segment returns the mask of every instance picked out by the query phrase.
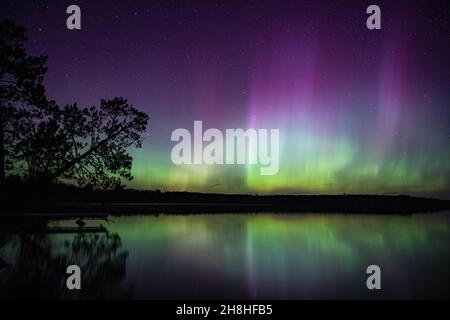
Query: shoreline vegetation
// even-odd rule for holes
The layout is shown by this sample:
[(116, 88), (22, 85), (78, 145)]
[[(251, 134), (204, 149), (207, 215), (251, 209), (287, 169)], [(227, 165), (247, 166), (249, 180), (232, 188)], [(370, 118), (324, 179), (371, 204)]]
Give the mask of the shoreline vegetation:
[(165, 214), (236, 213), (355, 213), (374, 214), (406, 214), (436, 212), (450, 210), (450, 200), (443, 200), (402, 195), (366, 195), (360, 194), (344, 195), (259, 195), (177, 192), (146, 191), (142, 190), (124, 189), (103, 191), (58, 184), (45, 186), (26, 183), (13, 183), (4, 189), (0, 207), (0, 216), (16, 216), (45, 215), (57, 217), (118, 215)]

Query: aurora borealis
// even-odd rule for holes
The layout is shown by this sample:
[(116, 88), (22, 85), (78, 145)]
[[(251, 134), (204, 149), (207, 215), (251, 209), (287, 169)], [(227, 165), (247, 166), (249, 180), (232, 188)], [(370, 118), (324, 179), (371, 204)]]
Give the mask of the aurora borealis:
[[(75, 102), (84, 106), (98, 104), (100, 98), (123, 97), (150, 116), (150, 126), (142, 150), (132, 150), (134, 180), (128, 185), (133, 188), (232, 193), (401, 193), (449, 197), (450, 191), (450, 6), (444, 1), (344, 1), (177, 1), (6, 1), (1, 2), (0, 18), (8, 17), (28, 29), (30, 53), (48, 55), (48, 72), (45, 79), (48, 96), (61, 105)], [(280, 165), (278, 175), (261, 177), (258, 166), (238, 165), (194, 165), (176, 166), (171, 162), (170, 153), (174, 144), (170, 141), (171, 132), (178, 128), (192, 128), (194, 120), (201, 120), (207, 128), (278, 128), (280, 132)], [(66, 6), (78, 4), (82, 12), (82, 30), (70, 31), (65, 28)], [(367, 30), (365, 23), (367, 6), (374, 3), (382, 8), (382, 30)]]

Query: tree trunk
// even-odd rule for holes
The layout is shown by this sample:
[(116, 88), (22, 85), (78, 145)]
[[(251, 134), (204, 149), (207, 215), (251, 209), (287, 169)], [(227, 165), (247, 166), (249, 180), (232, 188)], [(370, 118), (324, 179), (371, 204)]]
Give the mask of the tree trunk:
[(4, 135), (4, 122), (2, 106), (0, 100), (0, 187), (1, 189), (4, 185), (5, 181), (5, 154)]
[(55, 179), (59, 177), (65, 172), (69, 170), (75, 165), (84, 159), (88, 157), (93, 153), (96, 151), (110, 140), (113, 139), (122, 132), (123, 128), (122, 129), (101, 141), (96, 145), (83, 154), (79, 156), (73, 160), (67, 163), (61, 168), (54, 173), (49, 177), (48, 178), (49, 181), (53, 181)]

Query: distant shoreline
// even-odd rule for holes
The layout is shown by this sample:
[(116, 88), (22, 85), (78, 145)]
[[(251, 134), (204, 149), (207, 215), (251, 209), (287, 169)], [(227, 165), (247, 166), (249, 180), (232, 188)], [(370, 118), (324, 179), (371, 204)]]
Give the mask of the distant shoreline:
[(241, 213), (313, 213), (386, 214), (406, 214), (436, 212), (450, 210), (450, 201), (406, 196), (350, 195), (327, 195), (305, 196), (301, 195), (271, 196), (236, 195), (190, 193), (176, 192), (166, 193), (143, 191), (97, 192), (91, 194), (73, 195), (65, 201), (60, 201), (53, 203), (37, 203), (29, 202), (25, 205), (10, 203), (0, 209), (0, 215), (19, 215), (23, 213), (75, 215), (86, 214), (137, 215), (148, 214), (155, 215), (162, 214)]

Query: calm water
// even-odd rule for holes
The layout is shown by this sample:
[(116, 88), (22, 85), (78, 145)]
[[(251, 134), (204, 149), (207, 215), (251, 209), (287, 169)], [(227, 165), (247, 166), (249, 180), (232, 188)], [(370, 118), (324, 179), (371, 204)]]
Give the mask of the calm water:
[[(407, 216), (339, 215), (281, 215), (277, 214), (239, 215), (211, 215), (111, 217), (112, 222), (91, 221), (88, 226), (106, 225), (107, 233), (55, 233), (41, 232), (59, 226), (75, 226), (74, 221), (51, 221), (28, 232), (20, 231), (22, 226), (2, 225), (0, 231), (0, 297), (75, 298), (240, 298), (263, 299), (370, 298), (450, 298), (450, 213)], [(71, 264), (80, 265), (82, 272), (82, 290), (77, 292), (65, 290), (65, 268)], [(366, 289), (366, 267), (372, 264), (380, 265), (382, 272), (382, 290), (375, 292)]]

